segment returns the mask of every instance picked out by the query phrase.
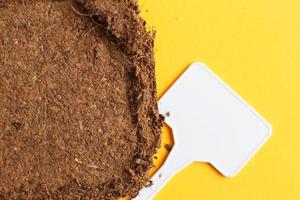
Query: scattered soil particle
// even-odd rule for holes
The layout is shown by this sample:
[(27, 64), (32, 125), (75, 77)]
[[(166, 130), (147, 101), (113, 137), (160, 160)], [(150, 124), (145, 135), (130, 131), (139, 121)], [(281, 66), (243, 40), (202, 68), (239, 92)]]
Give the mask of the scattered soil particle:
[(139, 190), (149, 182), (148, 172), (152, 165), (152, 159), (160, 142), (162, 119), (157, 108), (153, 50), (154, 33), (146, 30), (145, 21), (140, 18), (137, 3), (133, 0), (34, 0), (0, 0), (0, 174), (0, 199), (117, 199), (124, 196), (136, 196)]
[(146, 187), (150, 187), (154, 184), (152, 183), (154, 182), (150, 181), (144, 186)]
[(165, 144), (165, 148), (168, 152), (172, 152), (171, 151), (173, 147), (171, 144)]

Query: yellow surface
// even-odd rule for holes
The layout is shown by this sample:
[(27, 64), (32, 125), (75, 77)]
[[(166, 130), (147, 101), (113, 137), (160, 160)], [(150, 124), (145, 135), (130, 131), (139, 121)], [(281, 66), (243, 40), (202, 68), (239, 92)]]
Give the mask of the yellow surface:
[[(156, 47), (156, 71), (159, 96), (161, 96), (173, 82), (187, 67), (192, 61), (201, 61), (205, 63), (236, 91), (272, 124), (274, 130), (271, 138), (267, 143), (242, 171), (236, 178), (228, 179), (223, 177), (211, 167), (206, 164), (192, 164), (173, 178), (154, 200), (195, 200), (199, 199), (214, 200), (246, 200), (291, 199), (296, 200), (300, 199), (300, 41), (300, 0), (294, 0), (194, 0), (139, 0), (142, 10), (142, 16), (147, 20), (149, 28), (153, 27), (157, 30)], [(169, 138), (167, 129), (164, 129), (164, 143), (168, 143)], [(158, 154), (160, 159), (165, 156), (165, 149)]]

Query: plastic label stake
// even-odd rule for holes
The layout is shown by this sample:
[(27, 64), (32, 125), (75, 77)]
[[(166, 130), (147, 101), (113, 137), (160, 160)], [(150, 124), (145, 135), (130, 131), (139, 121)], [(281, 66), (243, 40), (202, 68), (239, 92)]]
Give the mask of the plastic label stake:
[(152, 186), (142, 189), (135, 200), (151, 200), (163, 186), (181, 169), (193, 162), (206, 162), (211, 164), (222, 174), (227, 177), (232, 177), (236, 175), (254, 155), (261, 147), (271, 135), (272, 129), (270, 125), (251, 107), (228, 86), (202, 63), (193, 63), (183, 74), (159, 101), (159, 109), (161, 114), (165, 116), (165, 122), (172, 128), (175, 144), (167, 159), (163, 165), (152, 178)]

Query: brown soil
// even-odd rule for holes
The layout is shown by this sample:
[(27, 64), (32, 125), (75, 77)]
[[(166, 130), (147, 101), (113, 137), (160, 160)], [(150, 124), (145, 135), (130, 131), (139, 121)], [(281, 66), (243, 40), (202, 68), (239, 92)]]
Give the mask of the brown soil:
[(114, 199), (124, 196), (136, 196), (138, 192), (148, 181), (148, 171), (152, 164), (152, 157), (160, 142), (160, 129), (162, 122), (157, 109), (153, 51), (153, 34), (146, 31), (144, 22), (138, 15), (138, 8), (134, 0), (68, 0), (62, 1), (40, 0), (36, 1), (16, 0), (0, 0), (0, 199)]

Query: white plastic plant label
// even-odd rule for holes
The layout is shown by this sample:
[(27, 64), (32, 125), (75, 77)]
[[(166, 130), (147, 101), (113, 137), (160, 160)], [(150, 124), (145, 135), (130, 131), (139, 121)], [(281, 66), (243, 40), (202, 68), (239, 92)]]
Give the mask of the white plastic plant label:
[(172, 128), (175, 142), (175, 144), (169, 156), (164, 164), (156, 174), (152, 177), (153, 185), (143, 189), (135, 199), (139, 199), (147, 200), (152, 198), (174, 174), (192, 162), (207, 162), (211, 164), (226, 177), (231, 177), (235, 176), (265, 142), (270, 137), (272, 129), (270, 125), (251, 107), (228, 86), (202, 63), (193, 63), (182, 75), (159, 101), (159, 110), (166, 118), (165, 122)]

